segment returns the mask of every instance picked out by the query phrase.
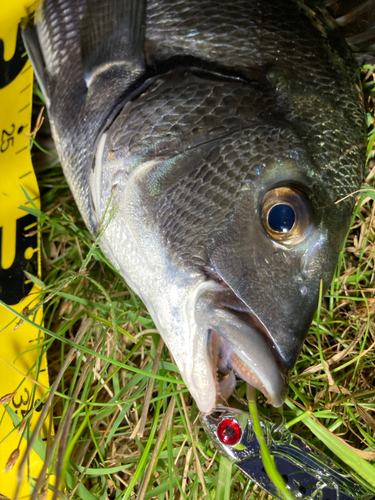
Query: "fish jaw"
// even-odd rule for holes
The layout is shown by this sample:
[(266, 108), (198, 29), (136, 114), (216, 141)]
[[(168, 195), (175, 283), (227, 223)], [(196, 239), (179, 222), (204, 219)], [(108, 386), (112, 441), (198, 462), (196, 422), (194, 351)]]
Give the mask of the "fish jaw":
[[(204, 413), (210, 412), (221, 398), (227, 399), (235, 389), (235, 374), (259, 390), (266, 396), (269, 403), (276, 407), (282, 406), (287, 390), (287, 380), (277, 362), (277, 355), (264, 339), (264, 335), (257, 328), (240, 318), (236, 312), (227, 310), (221, 302), (223, 297), (223, 286), (209, 280), (203, 280), (196, 275), (188, 288), (185, 279), (183, 285), (172, 287), (164, 295), (163, 304), (158, 304), (158, 315), (153, 318), (172, 353), (183, 378), (200, 411)], [(227, 351), (230, 358), (229, 376), (219, 383), (217, 371), (225, 371), (213, 352), (211, 338), (216, 334), (221, 340), (221, 348)], [(230, 295), (234, 301), (239, 302), (230, 291), (224, 289), (224, 295)], [(176, 336), (176, 328), (180, 329), (180, 335)], [(172, 316), (174, 325), (170, 325)]]
[[(210, 348), (208, 355), (213, 371), (219, 370), (223, 373), (234, 373), (251, 385), (258, 389), (266, 396), (269, 403), (278, 408), (283, 404), (287, 390), (287, 377), (278, 363), (278, 357), (277, 352), (268, 334), (255, 317), (248, 312), (246, 308), (229, 289), (221, 285), (212, 288), (200, 296), (196, 304), (196, 319), (201, 337), (209, 331), (210, 343)], [(221, 382), (217, 390), (221, 392)], [(219, 356), (214, 352), (219, 351)]]
[[(153, 293), (153, 303), (148, 302), (148, 296), (142, 297), (154, 321), (173, 356), (185, 383), (201, 412), (209, 413), (221, 399), (226, 399), (234, 392), (236, 384), (235, 374), (262, 392), (273, 406), (278, 407), (283, 404), (287, 390), (287, 374), (283, 374), (277, 363), (274, 349), (266, 343), (262, 334), (235, 314), (218, 305), (215, 295), (220, 297), (223, 287), (211, 281), (205, 281), (203, 277), (193, 276), (181, 278), (175, 276), (173, 285), (161, 291), (157, 299)], [(221, 345), (229, 352), (231, 366), (228, 377), (219, 383), (217, 371), (225, 372), (213, 352), (210, 340), (215, 333), (221, 340)]]
[[(161, 293), (156, 303), (151, 304), (144, 298), (146, 304), (161, 334), (169, 348), (179, 369), (185, 383), (200, 410), (204, 413), (210, 412), (221, 398), (227, 399), (235, 389), (235, 374), (262, 392), (273, 406), (278, 407), (283, 404), (287, 390), (287, 377), (277, 363), (277, 356), (272, 348), (266, 342), (262, 333), (241, 319), (235, 312), (226, 310), (217, 298), (222, 296), (223, 287), (212, 281), (205, 281), (204, 277), (192, 276), (188, 279), (175, 276), (174, 283)], [(215, 333), (221, 340), (221, 347), (229, 353), (230, 360), (229, 375), (223, 382), (218, 381), (218, 371), (225, 372), (218, 359), (213, 352), (211, 338)]]

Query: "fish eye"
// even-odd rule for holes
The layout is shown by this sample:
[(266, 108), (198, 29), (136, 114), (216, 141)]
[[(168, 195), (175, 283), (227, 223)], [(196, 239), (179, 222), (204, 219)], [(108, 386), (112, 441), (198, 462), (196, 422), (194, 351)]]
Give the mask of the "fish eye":
[(262, 203), (262, 222), (265, 229), (269, 236), (274, 240), (284, 244), (293, 245), (305, 239), (312, 226), (312, 213), (310, 204), (305, 194), (297, 189), (290, 187), (281, 187), (270, 190), (264, 197)]

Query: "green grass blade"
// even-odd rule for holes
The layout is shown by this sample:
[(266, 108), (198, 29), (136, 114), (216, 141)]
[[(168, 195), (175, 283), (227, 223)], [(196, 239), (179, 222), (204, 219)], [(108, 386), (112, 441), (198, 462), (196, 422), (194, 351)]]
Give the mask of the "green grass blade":
[(248, 394), (249, 410), (252, 418), (254, 430), (261, 449), (261, 454), (265, 470), (267, 474), (276, 487), (279, 494), (285, 500), (294, 500), (293, 496), (287, 488), (284, 480), (277, 470), (274, 460), (269, 451), (267, 445), (260, 423), (256, 400), (255, 393), (255, 389), (248, 385)]

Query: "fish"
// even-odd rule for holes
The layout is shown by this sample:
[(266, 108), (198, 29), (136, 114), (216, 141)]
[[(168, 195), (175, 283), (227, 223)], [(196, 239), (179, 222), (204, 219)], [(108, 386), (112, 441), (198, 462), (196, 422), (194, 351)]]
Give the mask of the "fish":
[(34, 18), (24, 23), (23, 39), (45, 99), (53, 136), (64, 173), (88, 229), (99, 240), (102, 251), (132, 289), (141, 297), (179, 368), (182, 377), (201, 412), (210, 412), (219, 400), (227, 400), (235, 390), (237, 376), (262, 392), (271, 405), (281, 407), (287, 394), (289, 375), (296, 363), (322, 293), (330, 284), (350, 222), (355, 192), (360, 186), (364, 161), (365, 120), (358, 84), (358, 65), (337, 24), (321, 3), (301, 0), (76, 0), (44, 0), (38, 6)]

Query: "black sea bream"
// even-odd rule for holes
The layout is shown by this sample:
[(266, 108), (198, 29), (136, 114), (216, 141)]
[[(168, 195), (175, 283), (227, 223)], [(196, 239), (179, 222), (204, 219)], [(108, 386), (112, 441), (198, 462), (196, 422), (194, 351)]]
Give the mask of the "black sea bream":
[(132, 288), (141, 296), (172, 354), (191, 393), (203, 413), (212, 409), (219, 397), (227, 398), (235, 386), (235, 374), (262, 391), (272, 405), (281, 406), (286, 395), (288, 374), (296, 362), (318, 302), (321, 279), (325, 288), (329, 285), (350, 220), (354, 197), (345, 198), (359, 188), (364, 160), (364, 117), (356, 85), (357, 65), (331, 17), (314, 2), (287, 0), (45, 0), (38, 8), (34, 25), (25, 30), (25, 42), (46, 100), (54, 138), (64, 171), (86, 225), (95, 236), (105, 227), (100, 243), (102, 250)]

